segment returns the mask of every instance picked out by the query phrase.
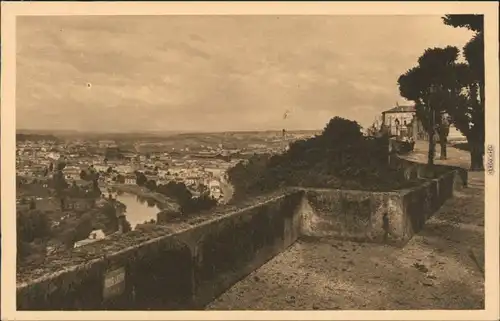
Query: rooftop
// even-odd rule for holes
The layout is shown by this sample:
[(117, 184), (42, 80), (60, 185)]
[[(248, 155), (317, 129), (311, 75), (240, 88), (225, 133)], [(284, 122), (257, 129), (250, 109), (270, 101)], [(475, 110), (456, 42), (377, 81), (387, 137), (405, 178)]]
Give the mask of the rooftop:
[(411, 105), (407, 106), (397, 106), (391, 109), (384, 111), (383, 114), (388, 113), (402, 113), (411, 112), (415, 112), (415, 106)]

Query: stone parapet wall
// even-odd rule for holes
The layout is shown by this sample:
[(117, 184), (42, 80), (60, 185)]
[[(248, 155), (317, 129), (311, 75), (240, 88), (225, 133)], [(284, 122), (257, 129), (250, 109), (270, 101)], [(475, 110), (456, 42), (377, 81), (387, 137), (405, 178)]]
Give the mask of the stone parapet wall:
[(402, 238), (399, 234), (401, 230), (401, 214), (398, 194), (391, 192), (377, 192), (346, 190), (318, 189), (305, 189), (301, 205), (303, 218), (301, 234), (310, 237), (333, 237), (346, 240), (357, 241), (382, 242), (384, 237), (383, 220), (384, 215), (388, 215), (394, 237)]
[[(116, 252), (72, 266), (61, 267), (61, 270), (34, 280), (20, 284), (17, 289), (17, 305), (19, 310), (98, 310), (102, 309), (135, 310), (148, 309), (157, 310), (201, 308), (214, 299), (235, 283), (295, 242), (299, 234), (300, 214), (296, 209), (301, 196), (299, 192), (291, 192), (262, 202), (195, 225), (178, 232), (154, 238)], [(82, 261), (75, 257), (74, 262)]]
[(146, 235), (141, 234), (123, 239), (110, 240), (73, 250), (66, 259), (51, 258), (49, 273), (32, 272), (35, 278), (22, 278), (17, 287), (17, 310), (150, 310), (201, 309), (241, 279), (284, 250), (301, 237), (332, 237), (349, 240), (403, 245), (424, 226), (426, 220), (456, 191), (467, 184), (467, 171), (460, 168), (441, 166), (430, 167), (399, 159), (391, 159), (391, 164), (405, 172), (405, 176), (422, 178), (422, 184), (409, 189), (389, 192), (380, 192), (303, 188), (293, 188), (275, 195), (261, 198), (252, 205), (242, 205), (218, 216), (207, 215), (199, 220), (169, 225)]
[(301, 206), (303, 220), (301, 234), (310, 237), (330, 237), (347, 240), (368, 242), (385, 243), (402, 246), (410, 240), (414, 234), (421, 230), (427, 220), (445, 201), (453, 196), (453, 192), (460, 189), (467, 185), (467, 171), (461, 168), (435, 165), (431, 167), (401, 159), (392, 159), (390, 164), (405, 172), (405, 177), (412, 179), (418, 178), (422, 179), (422, 184), (408, 189), (386, 192), (379, 192), (348, 190), (318, 189), (302, 189), (304, 194)]

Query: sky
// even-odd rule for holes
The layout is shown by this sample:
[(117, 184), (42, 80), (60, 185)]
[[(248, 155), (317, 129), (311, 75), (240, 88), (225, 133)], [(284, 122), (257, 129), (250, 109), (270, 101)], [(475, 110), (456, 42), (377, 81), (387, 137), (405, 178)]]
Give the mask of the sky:
[[(397, 80), (400, 75), (413, 66), (426, 48), (452, 45), (462, 48), (472, 35), (469, 31), (445, 26), (438, 16), (101, 16), (17, 17), (16, 121), (18, 129), (47, 129), (114, 132), (153, 131), (206, 131), (322, 129), (331, 117), (338, 116), (358, 121), (362, 126), (369, 126), (380, 113), (398, 104), (409, 104), (399, 95)], [(284, 120), (286, 110), (289, 116)]]

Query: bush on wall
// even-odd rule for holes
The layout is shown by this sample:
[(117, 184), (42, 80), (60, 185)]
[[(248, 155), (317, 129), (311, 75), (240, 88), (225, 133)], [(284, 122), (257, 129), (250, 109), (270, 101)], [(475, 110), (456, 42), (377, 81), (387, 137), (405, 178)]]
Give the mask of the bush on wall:
[(247, 195), (263, 193), (277, 188), (289, 186), (320, 187), (376, 190), (398, 188), (407, 183), (397, 172), (388, 166), (389, 147), (388, 137), (367, 137), (362, 134), (361, 127), (357, 122), (339, 117), (333, 117), (328, 123), (321, 134), (314, 137), (293, 142), (285, 153), (277, 155), (255, 155), (246, 163), (240, 163), (228, 171), (229, 178), (235, 187), (235, 199), (246, 197)]

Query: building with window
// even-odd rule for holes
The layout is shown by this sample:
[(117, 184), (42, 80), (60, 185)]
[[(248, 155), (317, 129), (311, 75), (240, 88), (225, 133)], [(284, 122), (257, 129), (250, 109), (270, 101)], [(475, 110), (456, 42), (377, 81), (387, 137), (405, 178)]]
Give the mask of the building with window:
[[(396, 105), (398, 106), (382, 112), (382, 123), (390, 135), (393, 135), (401, 137), (413, 138), (415, 140), (428, 140), (428, 134), (423, 127), (422, 123), (417, 119), (415, 105), (410, 105), (402, 106)], [(461, 141), (466, 141), (465, 137), (461, 132), (456, 129), (454, 125), (448, 123), (449, 128), (448, 141), (456, 142)], [(445, 112), (442, 117), (448, 118), (448, 116)]]
[(382, 112), (382, 123), (390, 135), (393, 135), (403, 137), (411, 137), (417, 139), (418, 133), (423, 130), (422, 126), (416, 118), (416, 113), (415, 106), (410, 105), (402, 106), (397, 105), (397, 106), (386, 111)]
[(106, 235), (105, 234), (102, 230), (93, 230), (89, 235), (87, 239), (82, 240), (75, 242), (74, 247), (75, 248), (76, 248), (89, 244), (93, 243), (97, 241), (105, 239)]
[(135, 175), (128, 175), (126, 176), (125, 177), (125, 181), (124, 179), (125, 184), (129, 185), (133, 185), (137, 183), (136, 182), (137, 180)]

